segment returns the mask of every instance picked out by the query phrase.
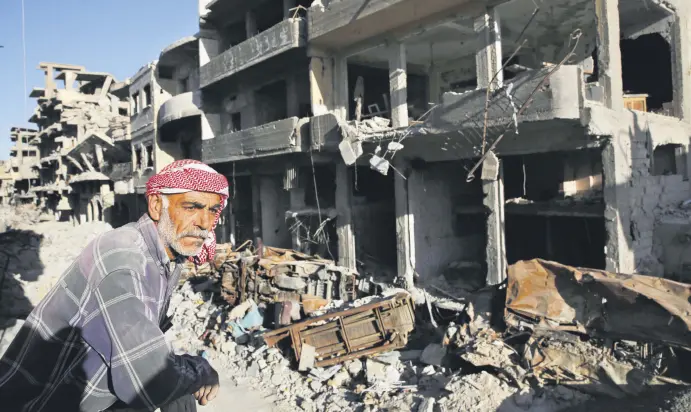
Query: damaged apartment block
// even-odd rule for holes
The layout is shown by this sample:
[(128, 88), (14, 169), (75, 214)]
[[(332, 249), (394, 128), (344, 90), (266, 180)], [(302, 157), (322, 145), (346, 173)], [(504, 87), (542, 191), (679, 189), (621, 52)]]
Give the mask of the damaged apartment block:
[[(116, 221), (119, 217), (114, 211), (115, 202), (114, 187), (130, 151), (120, 143), (126, 135), (118, 132), (129, 129), (127, 118), (129, 107), (127, 102), (117, 97), (114, 92), (120, 85), (109, 73), (90, 72), (80, 66), (52, 63), (40, 63), (38, 69), (45, 73), (44, 88), (33, 88), (30, 97), (37, 99), (37, 106), (29, 122), (37, 124), (37, 130), (13, 128), (11, 134), (16, 149), (11, 151), (10, 164), (14, 180), (15, 203), (33, 203), (40, 207), (45, 219), (66, 220), (81, 223), (92, 221)], [(131, 218), (127, 216), (120, 219), (125, 223)]]

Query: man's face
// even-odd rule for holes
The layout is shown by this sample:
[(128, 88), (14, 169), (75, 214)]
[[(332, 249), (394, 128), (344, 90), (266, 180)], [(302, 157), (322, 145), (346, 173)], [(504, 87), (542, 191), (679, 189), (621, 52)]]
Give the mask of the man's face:
[(214, 193), (200, 192), (189, 192), (185, 193), (160, 196), (154, 195), (149, 198), (149, 213), (152, 219), (158, 222), (157, 227), (159, 235), (171, 258), (174, 253), (185, 256), (194, 256), (199, 253), (204, 242), (210, 235), (216, 214), (222, 208), (220, 195)]

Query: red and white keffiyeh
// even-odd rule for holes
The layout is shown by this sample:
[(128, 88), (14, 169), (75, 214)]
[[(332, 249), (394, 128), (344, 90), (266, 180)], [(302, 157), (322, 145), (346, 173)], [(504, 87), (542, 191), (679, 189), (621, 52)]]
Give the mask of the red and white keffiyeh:
[(190, 257), (190, 261), (201, 264), (214, 259), (216, 247), (216, 240), (214, 231), (222, 210), (226, 206), (229, 193), (229, 185), (226, 178), (204, 163), (194, 160), (185, 159), (176, 161), (165, 167), (157, 174), (153, 176), (147, 181), (146, 197), (155, 194), (172, 194), (183, 193), (192, 191), (216, 193), (220, 195), (222, 207), (216, 215), (209, 237), (204, 243), (200, 252), (197, 256)]

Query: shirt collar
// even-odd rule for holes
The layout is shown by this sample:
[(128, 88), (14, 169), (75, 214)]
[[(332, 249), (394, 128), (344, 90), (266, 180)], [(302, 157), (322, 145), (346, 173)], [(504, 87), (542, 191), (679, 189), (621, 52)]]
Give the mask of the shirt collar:
[(163, 270), (166, 274), (172, 272), (173, 265), (171, 263), (179, 264), (184, 261), (184, 257), (178, 257), (171, 262), (171, 261), (159, 236), (155, 222), (146, 213), (137, 221), (137, 227), (142, 235), (147, 246), (154, 260), (161, 270)]

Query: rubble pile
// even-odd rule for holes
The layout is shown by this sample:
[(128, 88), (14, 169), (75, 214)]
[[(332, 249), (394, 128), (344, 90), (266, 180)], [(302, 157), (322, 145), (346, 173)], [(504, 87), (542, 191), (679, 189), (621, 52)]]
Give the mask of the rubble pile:
[[(587, 271), (538, 260), (518, 263), (510, 268), (507, 286), (471, 292), (456, 288), (405, 291), (359, 279), (357, 274), (330, 261), (288, 250), (246, 244), (234, 250), (228, 245), (221, 245), (213, 263), (198, 267), (188, 264), (183, 283), (172, 299), (173, 328), (168, 332), (176, 351), (198, 353), (217, 358), (235, 380), (278, 394), (277, 407), (287, 410), (374, 410), (385, 409), (407, 411), (558, 411), (597, 399), (615, 399), (644, 393), (652, 387), (685, 385), (679, 367), (686, 335), (689, 285), (635, 275), (616, 275), (598, 271)], [(667, 316), (667, 325), (654, 328), (656, 333), (638, 337), (634, 328), (657, 316)], [(626, 301), (629, 313), (638, 305), (649, 313), (627, 323), (607, 324), (607, 319), (618, 319)], [(492, 317), (492, 302), (504, 298), (500, 324)], [(666, 289), (664, 305), (649, 298)], [(634, 291), (648, 298), (636, 300)], [(549, 317), (561, 315), (561, 322)]]
[(30, 205), (4, 206), (0, 206), (0, 234), (11, 229), (16, 228), (22, 225), (30, 225), (38, 223), (41, 211), (33, 205), (29, 204)]

